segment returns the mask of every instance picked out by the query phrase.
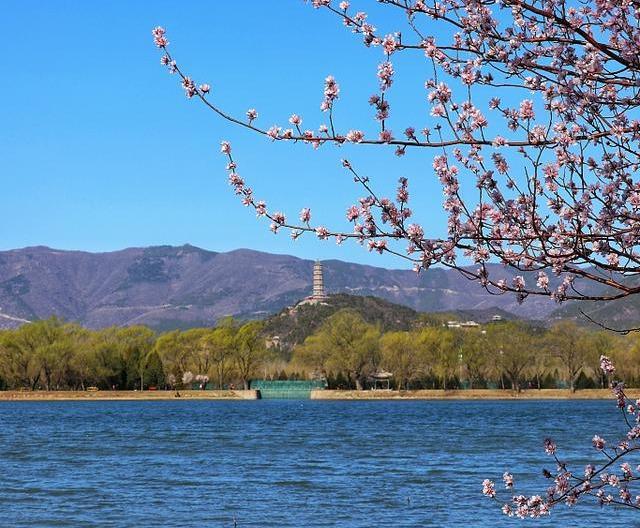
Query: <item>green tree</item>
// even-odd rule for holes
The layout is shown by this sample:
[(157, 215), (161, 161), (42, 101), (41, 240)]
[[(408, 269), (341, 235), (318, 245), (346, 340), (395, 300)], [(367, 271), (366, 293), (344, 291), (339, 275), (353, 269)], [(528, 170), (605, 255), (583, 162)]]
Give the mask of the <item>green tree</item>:
[(508, 322), (491, 326), (487, 331), (487, 340), (490, 345), (492, 355), (500, 375), (506, 376), (509, 380), (513, 389), (520, 392), (525, 372), (531, 363), (534, 356), (534, 330), (529, 326), (519, 322)]
[(486, 379), (489, 375), (491, 364), (487, 339), (485, 334), (472, 330), (463, 333), (460, 345), (460, 352), (462, 356), (462, 362), (465, 367), (467, 374), (470, 388), (472, 389)]
[(376, 327), (365, 322), (357, 312), (347, 309), (343, 309), (328, 317), (315, 333), (305, 339), (303, 344), (295, 348), (293, 358), (293, 363), (326, 376), (328, 372), (345, 373), (358, 390), (363, 390), (365, 377), (376, 368), (378, 360), (379, 342), (380, 332)]
[(213, 376), (217, 383), (217, 388), (222, 389), (233, 367), (233, 363), (236, 344), (237, 324), (229, 318), (222, 321), (215, 329), (211, 330), (204, 335), (201, 340), (201, 349), (206, 351), (208, 359)]
[(45, 386), (50, 390), (55, 370), (61, 368), (58, 358), (58, 354), (65, 356), (60, 361), (67, 360), (67, 342), (62, 343), (62, 337), (64, 332), (62, 322), (55, 317), (47, 320), (26, 324), (12, 332), (3, 335), (2, 349), (4, 374), (5, 378), (10, 380), (14, 386), (20, 386), (35, 390), (43, 378), (44, 372)]
[(245, 390), (249, 388), (249, 381), (266, 356), (265, 338), (262, 336), (263, 322), (259, 321), (253, 321), (243, 325), (238, 331), (235, 337), (235, 345), (233, 348), (233, 358), (237, 374), (240, 378)]
[(586, 364), (591, 351), (588, 345), (588, 340), (583, 339), (584, 331), (577, 326), (574, 322), (568, 321), (563, 321), (553, 325), (547, 333), (545, 337), (545, 347), (553, 357), (556, 357), (565, 372), (566, 378), (572, 392), (576, 390), (576, 381), (580, 373)]
[(143, 326), (133, 326), (117, 330), (116, 337), (120, 351), (125, 367), (125, 388), (130, 389), (140, 388), (144, 390), (144, 377), (147, 366), (148, 357), (154, 346), (156, 341), (154, 332), (148, 328)]
[(326, 365), (330, 370), (346, 372), (358, 391), (363, 390), (365, 380), (368, 374), (375, 370), (378, 360), (380, 331), (374, 326), (365, 322), (358, 313), (345, 309), (337, 312), (327, 319), (317, 333), (319, 345), (322, 349), (324, 354), (328, 354)]
[(410, 381), (418, 377), (420, 366), (419, 348), (415, 334), (408, 332), (388, 332), (382, 336), (380, 340), (381, 360), (381, 366), (393, 373), (394, 378), (397, 390), (407, 389)]
[(456, 376), (456, 371), (460, 365), (460, 359), (461, 333), (440, 327), (426, 327), (420, 330), (418, 338), (421, 347), (423, 351), (425, 362), (429, 364), (429, 369), (436, 377), (440, 379), (442, 389), (446, 391), (449, 387), (449, 381)]

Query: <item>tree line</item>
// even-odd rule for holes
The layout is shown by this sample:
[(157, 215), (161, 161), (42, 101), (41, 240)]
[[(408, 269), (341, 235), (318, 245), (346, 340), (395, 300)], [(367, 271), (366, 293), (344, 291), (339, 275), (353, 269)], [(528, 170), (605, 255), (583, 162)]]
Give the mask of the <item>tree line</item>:
[(65, 323), (55, 317), (0, 332), (0, 388), (8, 389), (83, 390), (89, 387), (126, 390), (157, 388), (169, 389), (202, 385), (215, 388), (242, 387), (247, 388), (259, 365), (272, 363), (271, 353), (266, 349), (262, 332), (263, 322), (253, 321), (242, 324), (231, 319), (222, 320), (215, 328), (196, 328), (184, 331), (177, 330), (159, 334), (144, 326), (90, 330), (73, 323)]
[(547, 328), (514, 321), (495, 322), (479, 328), (450, 328), (442, 324), (429, 324), (407, 331), (382, 332), (374, 325), (367, 323), (356, 313), (344, 309), (328, 318), (319, 330), (294, 350), (292, 362), (335, 379), (350, 387), (361, 389), (371, 374), (382, 371), (392, 372), (395, 389), (508, 388), (518, 390), (525, 388), (593, 388), (606, 386), (606, 377), (599, 367), (599, 355), (606, 354), (616, 359), (628, 384), (640, 384), (640, 348), (634, 336), (621, 337), (604, 331), (589, 330), (569, 321), (560, 321)]
[(621, 374), (630, 386), (640, 385), (640, 344), (635, 336), (620, 336), (584, 328), (570, 321), (560, 321), (546, 328), (521, 322), (495, 322), (479, 328), (450, 328), (435, 320), (426, 319), (408, 331), (382, 331), (379, 325), (368, 323), (355, 311), (343, 308), (326, 319), (315, 332), (289, 350), (268, 345), (262, 321), (241, 322), (228, 318), (213, 327), (157, 333), (144, 326), (91, 330), (53, 318), (24, 325), (19, 328), (0, 332), (0, 389), (84, 390), (89, 387), (104, 389), (131, 389), (199, 387), (216, 388), (248, 388), (251, 379), (326, 379), (330, 388), (365, 389), (371, 381), (371, 376), (384, 371), (392, 373), (391, 386), (396, 389), (498, 388), (520, 390), (526, 388), (593, 388), (606, 386), (606, 377), (598, 365), (602, 353), (615, 359)]

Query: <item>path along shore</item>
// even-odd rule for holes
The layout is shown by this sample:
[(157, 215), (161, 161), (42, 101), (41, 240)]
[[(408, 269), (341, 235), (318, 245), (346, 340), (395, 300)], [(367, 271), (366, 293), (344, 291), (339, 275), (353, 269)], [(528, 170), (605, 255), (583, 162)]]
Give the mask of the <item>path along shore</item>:
[[(356, 391), (350, 390), (315, 390), (311, 392), (311, 399), (318, 400), (497, 400), (572, 399), (580, 400), (589, 399), (613, 399), (610, 389), (591, 389), (579, 390), (573, 393), (567, 389), (528, 389), (518, 393), (508, 390), (470, 389), (468, 390), (413, 390), (409, 391), (375, 390)], [(257, 390), (210, 390), (206, 391), (190, 390), (181, 390), (177, 398), (175, 391), (0, 391), (0, 401), (108, 401), (141, 400), (253, 400), (260, 398)], [(627, 395), (633, 399), (640, 398), (640, 389), (627, 389)]]

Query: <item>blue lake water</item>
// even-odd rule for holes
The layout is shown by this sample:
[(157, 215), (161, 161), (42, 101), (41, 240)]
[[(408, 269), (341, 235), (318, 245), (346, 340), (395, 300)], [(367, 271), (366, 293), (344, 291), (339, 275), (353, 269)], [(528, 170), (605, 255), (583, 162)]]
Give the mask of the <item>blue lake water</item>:
[[(354, 401), (271, 401), (37, 402), (0, 402), (0, 526), (59, 527), (106, 526), (171, 526), (226, 527), (236, 527), (507, 526), (551, 526), (640, 525), (640, 515), (624, 510), (602, 510), (597, 506), (556, 509), (548, 520), (523, 522), (503, 517), (497, 505), (481, 496), (481, 482), (486, 476), (499, 481), (505, 469), (510, 468), (525, 491), (545, 491), (547, 484), (540, 470), (551, 465), (541, 446), (545, 436), (554, 436), (567, 460), (582, 465), (598, 459), (589, 442), (594, 433), (622, 432), (613, 401)], [(563, 451), (564, 444), (573, 444), (575, 451)]]

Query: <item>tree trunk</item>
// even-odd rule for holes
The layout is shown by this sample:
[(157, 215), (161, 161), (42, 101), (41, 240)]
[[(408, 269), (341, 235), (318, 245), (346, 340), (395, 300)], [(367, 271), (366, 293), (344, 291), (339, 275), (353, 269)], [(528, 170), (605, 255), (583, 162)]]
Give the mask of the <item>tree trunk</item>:
[(248, 390), (249, 388), (249, 383), (247, 379), (243, 379), (243, 386), (244, 390)]
[(356, 375), (355, 377), (354, 375), (354, 379), (357, 391), (362, 391), (364, 387), (363, 386), (360, 376)]

